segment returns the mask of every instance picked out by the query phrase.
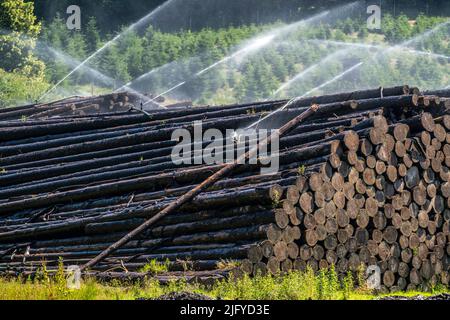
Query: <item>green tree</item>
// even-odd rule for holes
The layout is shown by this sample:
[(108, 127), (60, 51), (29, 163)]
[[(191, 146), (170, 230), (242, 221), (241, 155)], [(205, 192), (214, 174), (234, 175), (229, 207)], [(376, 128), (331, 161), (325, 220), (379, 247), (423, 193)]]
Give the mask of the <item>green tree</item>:
[(335, 31), (334, 36), (335, 40), (340, 41), (346, 41), (346, 36), (344, 32), (341, 30), (339, 29)]
[(0, 108), (14, 106), (14, 105), (23, 104), (35, 101), (48, 87), (47, 83), (38, 78), (33, 78), (20, 74), (14, 73), (10, 73), (0, 69)]
[(368, 27), (362, 27), (358, 34), (358, 38), (363, 40), (367, 38), (369, 36), (369, 32), (367, 28)]
[(288, 70), (285, 64), (283, 57), (279, 54), (273, 50), (270, 50), (267, 59), (268, 62), (269, 60), (272, 66), (273, 73), (280, 82), (281, 80), (283, 83), (288, 75)]
[(395, 28), (397, 40), (403, 41), (411, 37), (412, 33), (412, 27), (407, 16), (405, 15), (400, 15), (397, 19), (396, 24), (396, 28)]
[(100, 59), (100, 65), (102, 66), (101, 71), (112, 78), (118, 80), (114, 87), (120, 87), (122, 83), (130, 82), (131, 78), (128, 72), (128, 67), (126, 62), (121, 55), (118, 46), (112, 46), (103, 53)]
[(82, 34), (79, 32), (74, 32), (69, 38), (67, 42), (66, 50), (65, 50), (68, 55), (79, 60), (83, 60), (86, 56), (87, 55), (86, 50), (87, 45)]
[(144, 52), (143, 39), (133, 32), (131, 32), (120, 42), (120, 50), (123, 54), (123, 59), (125, 60), (128, 67), (128, 72), (132, 78), (136, 78), (144, 73), (143, 64), (143, 58)]
[(41, 36), (40, 40), (53, 48), (63, 50), (66, 48), (68, 39), (70, 38), (70, 33), (63, 19), (62, 19), (58, 13), (55, 18), (47, 25), (44, 25)]
[(64, 59), (64, 57), (59, 53), (66, 52), (69, 39), (71, 38), (70, 33), (63, 19), (58, 15), (47, 25), (43, 26), (41, 35), (40, 37), (43, 47), (39, 52), (40, 57), (46, 62), (46, 77), (51, 82), (56, 82), (69, 72), (70, 67)]
[(91, 53), (95, 52), (98, 48), (101, 42), (101, 38), (100, 33), (97, 27), (97, 22), (95, 18), (96, 17), (90, 17), (88, 22), (86, 26), (86, 29), (84, 34), (86, 45), (87, 43), (87, 48), (86, 48), (89, 53)]
[(45, 65), (33, 56), (32, 51), (35, 46), (35, 40), (41, 29), (41, 24), (37, 22), (34, 13), (34, 4), (31, 2), (26, 2), (22, 0), (0, 0), (0, 29), (11, 32), (0, 35), (0, 68), (10, 72), (19, 72), (26, 76), (43, 77)]
[(9, 30), (21, 33), (33, 38), (37, 37), (41, 29), (41, 24), (37, 22), (37, 18), (34, 14), (34, 6), (33, 2), (24, 2), (24, 0), (0, 0), (0, 27), (4, 30)]
[(395, 19), (388, 15), (382, 20), (384, 21), (383, 32), (386, 36), (386, 40), (390, 42), (400, 42), (405, 40), (411, 37), (413, 29), (411, 25), (407, 16), (405, 15), (400, 15)]
[(352, 19), (348, 18), (344, 21), (342, 32), (343, 31), (345, 34), (349, 35), (355, 32), (355, 26)]
[(390, 14), (387, 14), (383, 16), (382, 23), (382, 32), (385, 36), (387, 41), (392, 41), (395, 36), (395, 25), (396, 25), (394, 17)]

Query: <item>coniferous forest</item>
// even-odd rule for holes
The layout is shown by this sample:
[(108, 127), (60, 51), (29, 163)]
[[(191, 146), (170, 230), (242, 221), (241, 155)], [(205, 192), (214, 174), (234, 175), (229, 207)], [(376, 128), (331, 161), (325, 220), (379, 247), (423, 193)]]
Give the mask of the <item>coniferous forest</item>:
[[(307, 95), (408, 83), (429, 89), (450, 86), (448, 70), (450, 50), (448, 16), (445, 11), (447, 1), (422, 1), (414, 6), (408, 1), (384, 1), (380, 29), (368, 30), (366, 7), (360, 3), (349, 10), (339, 10), (340, 1), (259, 1), (255, 4), (251, 1), (233, 1), (225, 6), (218, 0), (202, 2), (194, 1), (188, 7), (185, 2), (174, 0), (137, 28), (127, 29), (131, 24), (162, 3), (162, 1), (135, 1), (126, 9), (123, 1), (78, 2), (82, 13), (80, 30), (69, 30), (66, 25), (68, 1), (44, 1), (2, 0), (0, 48), (3, 58), (0, 62), (0, 102), (5, 106), (33, 101), (62, 79), (81, 62), (121, 32), (121, 37), (65, 80), (47, 98), (56, 98), (74, 95), (85, 95), (119, 89), (125, 84), (142, 93), (156, 95), (163, 93), (182, 82), (187, 83), (167, 94), (168, 99), (193, 101), (198, 104), (221, 104), (290, 96)], [(248, 53), (240, 54), (250, 40), (274, 34), (276, 38), (270, 43)], [(223, 58), (227, 60), (197, 77), (192, 76)], [(329, 8), (331, 16), (317, 17), (317, 13)], [(426, 30), (431, 30), (426, 37), (420, 37)]]

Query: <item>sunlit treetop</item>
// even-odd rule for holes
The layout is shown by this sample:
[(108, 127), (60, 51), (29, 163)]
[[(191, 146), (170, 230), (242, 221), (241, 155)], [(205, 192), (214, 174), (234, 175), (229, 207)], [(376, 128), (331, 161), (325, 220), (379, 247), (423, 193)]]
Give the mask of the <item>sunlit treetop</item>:
[(30, 37), (36, 37), (40, 33), (41, 27), (41, 23), (37, 21), (37, 19), (34, 13), (34, 2), (26, 2), (23, 0), (0, 0), (0, 28), (4, 31), (14, 31), (22, 33)]

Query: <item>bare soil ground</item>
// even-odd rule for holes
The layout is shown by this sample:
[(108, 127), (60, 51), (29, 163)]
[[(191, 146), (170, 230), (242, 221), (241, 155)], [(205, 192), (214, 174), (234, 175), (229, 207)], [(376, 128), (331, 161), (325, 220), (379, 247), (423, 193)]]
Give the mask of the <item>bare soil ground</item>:
[(393, 301), (404, 300), (425, 301), (450, 301), (450, 294), (441, 294), (435, 296), (427, 297), (419, 295), (418, 296), (410, 297), (395, 296), (385, 297), (378, 300), (389, 300)]
[(213, 300), (213, 299), (207, 296), (199, 294), (187, 292), (175, 292), (167, 294), (151, 300), (164, 300), (168, 301), (172, 300), (173, 301), (177, 300), (182, 301), (200, 301)]

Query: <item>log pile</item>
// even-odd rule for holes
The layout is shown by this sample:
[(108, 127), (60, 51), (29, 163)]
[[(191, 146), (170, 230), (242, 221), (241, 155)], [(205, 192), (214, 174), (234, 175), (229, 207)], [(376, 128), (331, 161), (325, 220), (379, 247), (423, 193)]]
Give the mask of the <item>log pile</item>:
[(19, 107), (6, 108), (0, 109), (0, 122), (2, 126), (7, 126), (11, 127), (25, 124), (29, 126), (35, 125), (37, 120), (40, 125), (46, 123), (52, 124), (90, 119), (97, 119), (105, 117), (117, 116), (118, 117), (126, 115), (145, 113), (149, 110), (153, 111), (160, 108), (171, 109), (187, 108), (193, 105), (191, 101), (184, 101), (172, 104), (166, 101), (165, 97), (160, 97), (152, 102), (153, 95), (146, 96), (131, 92), (116, 92), (118, 93), (107, 94), (99, 96), (87, 97), (76, 96), (48, 103), (37, 103)]
[[(318, 112), (280, 139), (280, 171), (274, 174), (261, 176), (259, 166), (244, 165), (173, 214), (166, 217), (137, 238), (132, 240), (89, 271), (100, 277), (136, 277), (152, 259), (165, 263), (176, 278), (189, 270), (190, 274), (222, 276), (225, 271), (235, 269), (254, 275), (302, 270), (309, 266), (314, 270), (335, 265), (340, 274), (372, 265), (380, 266), (384, 290), (413, 288), (437, 282), (448, 284), (450, 245), (450, 199), (450, 124), (448, 91), (420, 93), (419, 89), (403, 86), (300, 99), (259, 126), (276, 129), (314, 104), (320, 104)], [(173, 201), (219, 170), (221, 165), (175, 165), (171, 160), (171, 152), (177, 141), (171, 141), (172, 131), (181, 128), (193, 131), (193, 121), (203, 120), (203, 131), (212, 128), (222, 130), (244, 128), (284, 105), (288, 101), (272, 101), (242, 105), (172, 109), (144, 114), (136, 112), (103, 112), (102, 116), (54, 115), (54, 107), (38, 113), (27, 107), (0, 113), (0, 257), (0, 274), (35, 273), (45, 260), (48, 270), (55, 270), (61, 257), (66, 265), (83, 265)], [(19, 121), (23, 112), (31, 120)]]
[[(276, 211), (276, 224), (271, 226), (273, 231), (267, 242), (261, 243), (257, 254), (252, 254), (246, 264), (249, 272), (252, 265), (253, 272), (274, 273), (295, 269), (304, 270), (309, 265), (314, 271), (334, 265), (341, 275), (371, 265), (379, 265), (382, 276), (383, 291), (415, 290), (419, 285), (441, 284), (448, 285), (450, 220), (449, 201), (449, 166), (450, 116), (446, 115), (434, 119), (430, 113), (425, 113), (389, 126), (384, 116), (376, 116), (368, 134), (363, 136), (354, 131), (347, 131), (342, 141), (334, 142), (329, 160), (315, 173), (297, 178), (296, 183), (285, 189), (282, 202), (283, 208)], [(289, 234), (303, 235), (299, 241)], [(296, 231), (296, 226), (301, 222), (302, 229)]]
[(18, 107), (0, 109), (0, 121), (10, 120), (8, 121), (17, 120), (23, 122), (32, 123), (36, 120), (53, 119), (56, 123), (56, 120), (63, 121), (73, 120), (78, 117), (99, 116), (106, 114), (110, 115), (115, 113), (120, 114), (130, 112), (130, 108), (137, 104), (140, 98), (136, 95), (131, 93), (121, 92), (114, 94), (110, 94), (94, 97), (82, 97), (76, 96), (49, 103), (34, 104)]

